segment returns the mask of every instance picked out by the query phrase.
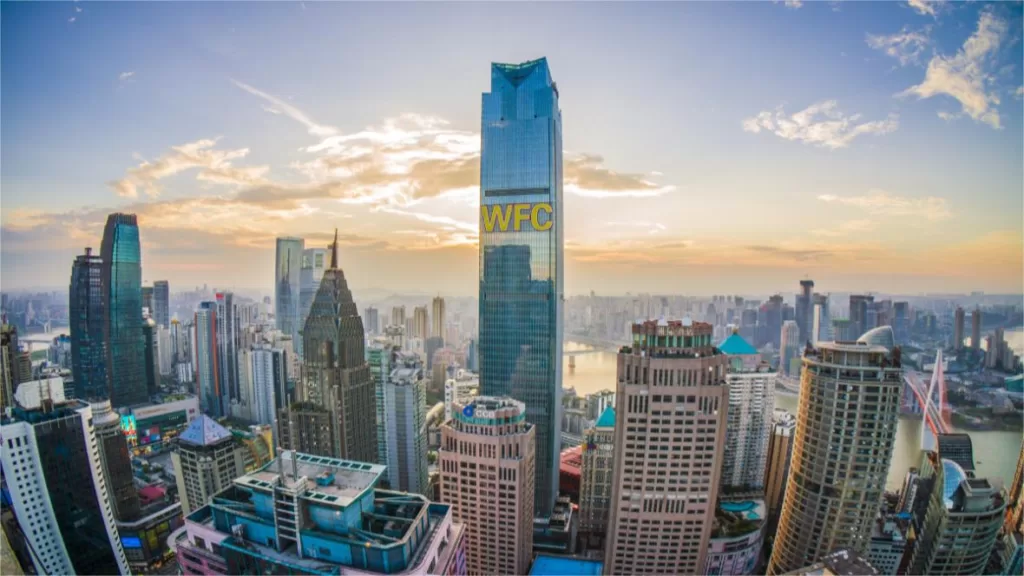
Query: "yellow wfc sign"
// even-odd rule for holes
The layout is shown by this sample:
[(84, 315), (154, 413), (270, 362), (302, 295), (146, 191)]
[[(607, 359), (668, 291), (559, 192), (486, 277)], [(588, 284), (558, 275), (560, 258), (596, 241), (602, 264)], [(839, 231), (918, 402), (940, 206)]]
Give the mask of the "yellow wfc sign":
[[(535, 231), (545, 231), (551, 229), (553, 225), (553, 210), (550, 203), (515, 203), (507, 204), (481, 205), (482, 226), (485, 232), (492, 232), (496, 229), (501, 232), (513, 231), (523, 231), (527, 222)], [(541, 213), (546, 213), (546, 217), (542, 218)]]

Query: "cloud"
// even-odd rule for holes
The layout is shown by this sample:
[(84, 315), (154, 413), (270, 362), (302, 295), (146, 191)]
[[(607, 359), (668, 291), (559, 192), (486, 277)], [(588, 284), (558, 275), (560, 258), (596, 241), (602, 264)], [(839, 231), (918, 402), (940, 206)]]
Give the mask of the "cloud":
[(126, 71), (119, 74), (118, 79), (122, 82), (127, 81), (132, 78), (135, 74), (135, 72), (133, 71)]
[(874, 214), (890, 216), (905, 216), (922, 217), (930, 221), (941, 221), (949, 219), (951, 215), (946, 199), (932, 196), (917, 198), (894, 196), (882, 190), (872, 190), (867, 195), (859, 196), (838, 196), (829, 194), (819, 195), (818, 199), (824, 202), (844, 205), (862, 209)]
[(977, 121), (985, 123), (997, 129), (1001, 128), (1001, 121), (996, 106), (1001, 102), (995, 91), (989, 89), (994, 80), (992, 75), (987, 70), (1008, 29), (1007, 23), (985, 10), (980, 16), (977, 28), (955, 55), (950, 56), (936, 55), (929, 61), (923, 82), (908, 89), (899, 95), (917, 95), (919, 100), (943, 94), (953, 97), (960, 102), (963, 113)]
[(871, 220), (861, 219), (859, 220), (852, 220), (840, 223), (839, 225), (831, 228), (822, 228), (811, 230), (811, 234), (815, 236), (826, 237), (840, 237), (870, 231), (876, 229), (876, 223)]
[(908, 0), (908, 4), (910, 7), (921, 15), (929, 15), (934, 18), (938, 18), (937, 9), (938, 8), (943, 5), (942, 0)]
[(185, 171), (198, 168), (197, 180), (216, 184), (233, 185), (247, 185), (262, 182), (264, 174), (269, 170), (268, 166), (235, 167), (231, 162), (249, 155), (249, 149), (219, 150), (214, 148), (217, 141), (213, 139), (203, 139), (173, 147), (170, 151), (152, 162), (144, 160), (137, 166), (127, 170), (125, 178), (107, 183), (120, 197), (136, 198), (140, 189), (149, 197), (158, 197), (161, 191), (158, 181)]
[[(276, 111), (284, 114), (296, 121), (307, 127), (309, 133), (318, 136), (330, 136), (338, 133), (337, 129), (331, 126), (323, 125), (318, 124), (303, 112), (285, 101), (242, 82), (232, 79), (232, 83), (249, 93), (259, 97), (270, 103)], [(265, 106), (263, 110), (268, 110)]]
[(898, 115), (892, 114), (885, 120), (860, 122), (861, 114), (848, 115), (840, 111), (835, 100), (828, 100), (813, 104), (800, 112), (787, 116), (780, 105), (775, 111), (762, 111), (757, 116), (745, 119), (742, 124), (744, 131), (756, 133), (766, 130), (784, 139), (798, 141), (820, 147), (835, 149), (848, 147), (853, 140), (861, 135), (868, 134), (879, 135), (895, 131), (898, 126)]
[(84, 10), (81, 7), (77, 6), (75, 6), (75, 11), (76, 13), (80, 13)]
[(911, 31), (905, 26), (900, 32), (889, 35), (877, 35), (867, 34), (866, 43), (873, 49), (882, 51), (889, 56), (897, 59), (903, 67), (912, 64), (921, 65), (920, 57), (925, 48), (929, 45), (930, 41), (927, 29), (923, 31)]
[(73, 23), (78, 19), (75, 17), (71, 17), (67, 19), (69, 23)]
[(803, 4), (802, 0), (785, 0), (784, 5), (788, 8), (793, 9), (797, 9), (802, 8)]
[(675, 186), (664, 186), (648, 180), (645, 175), (632, 173), (619, 173), (604, 167), (602, 157), (596, 155), (582, 154), (563, 160), (565, 176), (564, 189), (574, 195), (591, 198), (610, 198), (623, 197), (642, 198), (659, 196), (674, 190)]

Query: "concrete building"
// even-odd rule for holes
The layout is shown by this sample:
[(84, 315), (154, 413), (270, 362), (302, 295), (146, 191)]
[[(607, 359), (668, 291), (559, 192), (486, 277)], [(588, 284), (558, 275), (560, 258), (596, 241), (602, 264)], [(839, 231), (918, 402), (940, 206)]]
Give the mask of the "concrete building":
[[(804, 357), (801, 381), (801, 401), (793, 443), (790, 477), (796, 480), (787, 487), (768, 574), (782, 574), (813, 563), (832, 550), (843, 548), (864, 555), (868, 551), (872, 526), (883, 498), (899, 414), (902, 386), (900, 349), (858, 342), (854, 343), (825, 343), (809, 350)], [(842, 447), (859, 456), (854, 457), (836, 447)]]
[(580, 530), (581, 540), (588, 549), (603, 549), (612, 502), (612, 484), (614, 473), (614, 442), (615, 410), (613, 406), (608, 406), (598, 419), (593, 427), (584, 432), (581, 473), (581, 482), (579, 504)]
[(382, 465), (388, 465), (387, 440), (387, 424), (389, 416), (385, 407), (385, 387), (391, 372), (391, 359), (394, 353), (394, 349), (389, 343), (374, 339), (366, 349), (366, 357), (374, 384), (375, 406), (375, 420), (377, 440), (377, 456), (375, 462)]
[(3, 443), (0, 460), (11, 507), (22, 530), (36, 568), (43, 574), (129, 574), (129, 567), (117, 531), (96, 442), (91, 405), (77, 400), (67, 400), (64, 395), (64, 383), (60, 377), (46, 380), (22, 382), (14, 394), (14, 408), (0, 418), (0, 437)]
[(251, 412), (253, 417), (253, 421), (259, 424), (272, 426), (277, 430), (277, 417), (279, 410), (288, 405), (288, 387), (287, 372), (288, 356), (285, 351), (268, 345), (261, 345), (248, 352), (253, 394), (252, 400), (253, 404)]
[(364, 311), (364, 323), (365, 333), (368, 335), (377, 335), (380, 331), (380, 327), (379, 310), (374, 307), (367, 307)]
[(795, 302), (795, 320), (799, 328), (799, 341), (802, 343), (815, 340), (816, 336), (812, 331), (813, 321), (813, 295), (814, 281), (809, 279), (800, 281), (801, 291), (796, 295)]
[(158, 280), (153, 283), (153, 305), (152, 316), (159, 326), (170, 327), (169, 302), (169, 284), (167, 280)]
[(427, 440), (425, 414), (426, 406), (426, 383), (423, 376), (423, 367), (417, 356), (409, 352), (395, 356), (390, 376), (384, 386), (384, 409), (388, 417), (386, 422), (387, 472), (390, 487), (397, 490), (421, 494), (427, 494)]
[(279, 412), (278, 421), (278, 440), (281, 447), (306, 453), (321, 455), (327, 455), (333, 453), (334, 449), (335, 429), (337, 425), (330, 410), (309, 402), (294, 402), (285, 410)]
[(425, 340), (430, 337), (429, 323), (428, 319), (429, 315), (428, 310), (425, 306), (414, 308), (412, 322), (413, 320), (413, 328), (411, 336)]
[(390, 326), (392, 326), (404, 328), (406, 324), (406, 309), (404, 305), (392, 307)]
[(456, 404), (452, 419), (441, 425), (441, 446), (439, 452), (440, 501), (451, 505), (454, 520), (466, 526), (467, 569), (470, 574), (523, 574), (527, 572), (533, 553), (533, 531), (535, 456), (535, 427), (526, 421), (526, 407), (522, 402), (506, 398), (477, 397), (470, 404)]
[(838, 549), (823, 556), (820, 561), (785, 573), (786, 576), (874, 576), (879, 574), (878, 570), (861, 554), (847, 549)]
[(769, 517), (773, 526), (778, 518), (784, 498), (787, 480), (789, 476), (792, 452), (792, 442), (796, 426), (796, 420), (792, 414), (784, 410), (775, 410), (773, 415), (772, 432), (767, 451), (764, 483), (765, 489), (765, 499)]
[[(437, 296), (432, 301), (431, 331), (430, 336), (444, 339), (446, 335), (446, 325), (445, 302), (443, 297)], [(452, 344), (456, 344), (454, 341)]]
[(901, 520), (895, 516), (880, 514), (873, 526), (867, 559), (877, 569), (879, 574), (895, 576), (901, 564), (906, 552), (908, 543), (906, 536), (907, 528), (910, 523), (906, 520)]
[(708, 550), (705, 566), (701, 573), (711, 575), (742, 575), (755, 574), (761, 555), (767, 523), (766, 508), (763, 500), (754, 500), (721, 502), (715, 512), (715, 519)]
[(434, 503), (419, 495), (376, 488), (385, 471), (383, 466), (287, 451), (263, 468), (235, 479), (208, 504), (186, 517), (185, 527), (171, 536), (183, 574), (227, 575), (232, 574), (307, 574), (344, 576), (393, 575), (465, 575), (464, 526), (454, 520), (450, 506)]
[(763, 490), (768, 446), (771, 433), (776, 383), (776, 373), (757, 351), (738, 334), (734, 333), (718, 346), (720, 351), (728, 357), (729, 365), (727, 375), (729, 403), (728, 408), (726, 440), (721, 481), (722, 489), (727, 492), (738, 491)]
[(799, 327), (793, 320), (787, 320), (783, 322), (780, 335), (780, 359), (778, 368), (780, 373), (790, 376), (796, 376), (800, 369), (800, 362), (799, 360), (803, 345), (799, 337)]
[(712, 345), (713, 326), (686, 319), (682, 321), (649, 321), (632, 325), (632, 345), (622, 348), (618, 354), (613, 492), (604, 565), (612, 573), (656, 574), (673, 573), (699, 573), (705, 566), (718, 495), (725, 441), (728, 400), (727, 374), (728, 358)]
[(459, 370), (454, 374), (454, 378), (449, 378), (445, 380), (444, 389), (444, 421), (452, 419), (455, 404), (466, 405), (472, 397), (478, 395), (479, 387), (479, 377), (472, 373), (461, 370)]
[(228, 487), (233, 479), (245, 473), (243, 450), (228, 430), (203, 413), (194, 420), (178, 439), (178, 450), (171, 453), (178, 491), (183, 513), (187, 515), (208, 503), (213, 495)]
[(101, 401), (92, 404), (93, 423), (97, 446), (110, 503), (116, 520), (121, 520), (138, 517), (140, 509), (140, 501), (133, 482), (133, 473), (127, 440), (121, 426), (121, 416), (112, 409), (109, 401)]
[(983, 316), (980, 307), (976, 307), (972, 314), (972, 320), (971, 347), (975, 350), (980, 350), (981, 340), (981, 331)]
[(964, 347), (965, 313), (964, 309), (958, 306), (955, 311), (954, 318), (953, 348), (958, 351)]

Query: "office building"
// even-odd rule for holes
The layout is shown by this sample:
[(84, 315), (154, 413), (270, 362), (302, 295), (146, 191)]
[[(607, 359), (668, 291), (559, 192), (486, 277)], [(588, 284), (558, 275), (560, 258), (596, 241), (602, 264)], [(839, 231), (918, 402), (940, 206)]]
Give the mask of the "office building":
[(286, 451), (264, 468), (236, 478), (208, 505), (187, 516), (184, 529), (171, 536), (184, 574), (226, 575), (231, 574), (404, 575), (466, 575), (463, 526), (454, 520), (450, 506), (434, 503), (423, 496), (376, 488), (385, 471), (383, 466)]
[(922, 458), (919, 486), (915, 498), (915, 530), (917, 536), (910, 554), (908, 573), (936, 575), (984, 574), (1003, 523), (1006, 506), (1006, 493), (985, 479), (973, 477), (953, 460), (945, 458), (937, 451), (926, 451)]
[(219, 345), (218, 347), (217, 308), (216, 302), (202, 302), (194, 314), (194, 364), (196, 376), (196, 391), (199, 398), (202, 412), (217, 418), (227, 415), (223, 403), (220, 364), (218, 359)]
[(614, 442), (615, 410), (613, 406), (608, 406), (596, 421), (593, 427), (585, 431), (581, 457), (581, 481), (579, 503), (579, 529), (581, 541), (589, 549), (603, 550), (612, 501), (612, 483), (614, 472)]
[(972, 314), (972, 336), (971, 347), (975, 350), (980, 350), (981, 338), (981, 331), (983, 316), (980, 307), (976, 307)]
[(765, 470), (769, 440), (771, 435), (776, 383), (776, 374), (755, 349), (738, 334), (734, 333), (719, 345), (720, 352), (728, 357), (728, 407), (726, 439), (721, 480), (722, 489), (726, 492), (761, 491), (764, 487)]
[(299, 332), (305, 322), (299, 315), (301, 299), (301, 273), (302, 255), (304, 251), (304, 242), (302, 238), (285, 237), (276, 239), (275, 294), (274, 308), (276, 328), (290, 337), (294, 343), (300, 340)]
[(799, 328), (795, 322), (791, 320), (787, 320), (783, 322), (780, 337), (780, 353), (779, 372), (789, 376), (796, 377), (800, 369), (800, 356), (803, 345), (799, 338)]
[(814, 344), (821, 341), (830, 341), (834, 340), (832, 333), (832, 324), (829, 309), (828, 295), (815, 293), (813, 297), (811, 343)]
[(792, 452), (792, 440), (795, 432), (796, 420), (792, 414), (783, 410), (776, 409), (773, 414), (772, 431), (767, 451), (764, 483), (765, 487), (765, 500), (769, 516), (774, 524), (781, 509), (789, 474)]
[(153, 283), (153, 303), (152, 316), (159, 326), (170, 327), (169, 306), (169, 283), (165, 280), (158, 280)]
[(370, 335), (374, 335), (378, 334), (380, 330), (379, 313), (378, 309), (371, 307), (367, 307), (364, 314), (365, 330), (366, 334)]
[(477, 397), (470, 403), (456, 405), (452, 419), (442, 424), (438, 464), (440, 479), (440, 501), (451, 506), (454, 520), (465, 525), (467, 571), (472, 574), (525, 574), (533, 554), (533, 520), (535, 489), (535, 427), (526, 420), (526, 408), (522, 402), (507, 398)]
[(562, 133), (558, 91), (545, 58), (519, 64), (491, 64), (491, 91), (483, 95), (480, 206), (481, 210), (479, 319), (479, 349), (482, 394), (513, 397), (526, 404), (527, 420), (536, 426), (536, 513), (543, 517), (549, 513), (557, 495), (558, 467), (560, 442), (563, 298)]
[(883, 498), (899, 414), (902, 391), (901, 359), (900, 350), (858, 341), (854, 343), (823, 343), (805, 353), (801, 378), (801, 401), (794, 438), (789, 478), (793, 479), (786, 489), (768, 574), (782, 574), (813, 563), (832, 550), (845, 547), (859, 554), (867, 554), (873, 523)]
[(433, 298), (432, 303), (432, 318), (431, 316), (432, 326), (430, 336), (444, 339), (446, 335), (446, 325), (445, 302), (443, 297), (438, 296)]
[(222, 406), (224, 410), (238, 402), (241, 396), (238, 375), (238, 333), (237, 312), (232, 292), (219, 292), (215, 295), (217, 307), (216, 323), (217, 333), (217, 355)]
[(406, 309), (404, 305), (394, 306), (391, 312), (391, 320), (390, 325), (392, 326), (405, 328), (406, 324)]
[(426, 306), (414, 307), (412, 336), (426, 340), (430, 336), (428, 319), (429, 315)]
[[(861, 334), (875, 327), (869, 318), (869, 312), (873, 311), (874, 296), (868, 295), (850, 295), (849, 300), (849, 319), (853, 326), (851, 330), (853, 334)], [(852, 336), (849, 340), (853, 340)]]
[(143, 315), (147, 318), (152, 317), (154, 304), (153, 303), (153, 286), (141, 286)]
[(632, 346), (623, 347), (618, 354), (613, 492), (604, 565), (612, 573), (656, 574), (675, 573), (697, 574), (704, 570), (718, 497), (724, 450), (729, 397), (727, 381), (728, 358), (712, 345), (712, 325), (685, 319), (681, 321), (648, 321), (632, 326)]
[(388, 462), (387, 433), (387, 423), (389, 415), (385, 407), (385, 387), (391, 372), (391, 359), (394, 353), (394, 348), (388, 343), (374, 340), (366, 348), (367, 361), (374, 382), (375, 404), (375, 417), (377, 444), (377, 454), (376, 463), (387, 466)]
[(157, 326), (155, 322), (152, 318), (144, 318), (142, 325), (144, 358), (143, 359), (145, 380), (144, 380), (147, 393), (147, 397), (151, 396), (157, 393), (159, 389), (160, 378), (159, 371), (159, 344), (157, 338)]
[[(104, 335), (106, 297), (103, 288), (103, 273), (102, 258), (92, 254), (92, 249), (87, 247), (84, 254), (77, 256), (72, 268), (69, 292), (69, 324), (71, 340), (72, 372), (76, 397), (80, 399), (104, 398), (109, 396), (107, 370), (107, 347)], [(16, 387), (11, 388), (12, 395)]]
[(471, 373), (461, 370), (453, 371), (448, 369), (449, 377), (445, 380), (444, 387), (444, 420), (446, 421), (452, 418), (455, 404), (465, 405), (471, 398), (478, 395), (479, 391), (479, 377)]
[[(333, 425), (331, 451), (309, 453), (374, 463), (377, 455), (374, 382), (366, 359), (363, 324), (342, 270), (338, 266), (337, 231), (332, 251), (330, 268), (324, 271), (320, 286), (303, 329), (304, 357), (299, 400), (327, 409), (330, 413)], [(300, 445), (289, 448), (304, 450)]]
[(425, 412), (426, 408), (426, 386), (422, 364), (414, 353), (399, 354), (395, 356), (390, 375), (384, 385), (384, 411), (387, 415), (385, 427), (388, 483), (392, 489), (422, 494), (427, 494), (427, 441)]
[(832, 320), (832, 329), (834, 341), (841, 342), (852, 341), (856, 339), (859, 334), (855, 324), (849, 319), (836, 318)]
[(102, 275), (105, 317), (103, 339), (106, 345), (106, 370), (108, 381), (109, 398), (114, 408), (144, 403), (150, 398), (145, 384), (144, 347), (142, 326), (141, 253), (136, 215), (115, 213), (108, 216), (101, 245)]
[(879, 574), (895, 576), (905, 556), (908, 543), (906, 536), (909, 525), (909, 521), (893, 515), (880, 514), (873, 523), (871, 538), (867, 558), (871, 565), (877, 569)]
[(23, 382), (15, 393), (15, 407), (0, 419), (0, 436), (4, 444), (0, 457), (10, 506), (21, 528), (36, 569), (43, 574), (129, 574), (129, 568), (117, 531), (95, 438), (92, 410), (88, 403), (65, 399), (62, 378), (53, 378), (46, 380)]
[(297, 450), (307, 453), (321, 455), (329, 455), (335, 451), (335, 430), (337, 425), (330, 410), (310, 402), (292, 402), (287, 409), (279, 412), (278, 419), (278, 432), (280, 446), (285, 449)]
[(795, 304), (795, 319), (799, 329), (798, 339), (801, 344), (812, 341), (817, 337), (812, 335), (813, 307), (814, 307), (813, 296), (813, 292), (814, 284), (813, 280), (800, 280), (801, 292), (796, 295)]
[(104, 476), (110, 503), (116, 520), (122, 520), (136, 517), (140, 510), (140, 502), (134, 486), (132, 469), (127, 440), (121, 426), (121, 416), (112, 409), (109, 401), (100, 401), (91, 405), (94, 430), (100, 459), (101, 469)]
[(173, 400), (122, 409), (120, 423), (123, 436), (131, 453), (135, 456), (141, 456), (167, 449), (170, 442), (177, 438), (200, 413), (198, 397), (189, 395), (173, 396)]
[(169, 376), (173, 374), (174, 360), (174, 343), (169, 328), (164, 326), (158, 326), (156, 332), (158, 360), (158, 373), (162, 376)]
[(911, 319), (909, 303), (905, 301), (898, 301), (893, 303), (893, 327), (895, 339), (898, 344), (903, 345), (909, 342), (910, 336)]
[[(300, 291), (298, 313), (298, 326), (303, 326), (308, 315), (313, 301), (320, 284), (324, 271), (330, 260), (330, 248), (307, 248), (302, 251), (302, 260), (299, 278)], [(302, 341), (301, 337), (295, 340), (298, 354), (302, 356)]]
[(186, 516), (208, 503), (213, 496), (230, 486), (233, 479), (245, 474), (244, 450), (227, 429), (205, 414), (200, 414), (178, 438), (178, 449), (171, 454), (178, 492), (183, 512)]
[(961, 350), (964, 346), (965, 313), (963, 308), (958, 306), (955, 311), (954, 320), (954, 325), (953, 348), (956, 350)]
[(267, 343), (254, 348), (247, 354), (250, 359), (254, 409), (252, 411), (254, 421), (259, 424), (272, 426), (277, 430), (277, 413), (288, 405), (288, 387), (287, 372), (288, 354), (283, 350), (274, 348)]

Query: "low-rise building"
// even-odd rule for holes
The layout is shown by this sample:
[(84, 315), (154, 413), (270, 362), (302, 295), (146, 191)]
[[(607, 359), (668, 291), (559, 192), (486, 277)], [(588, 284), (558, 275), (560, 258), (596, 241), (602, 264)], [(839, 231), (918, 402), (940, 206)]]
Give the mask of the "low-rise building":
[(868, 552), (868, 561), (883, 575), (896, 575), (907, 549), (906, 531), (909, 525), (909, 513), (900, 515), (880, 515), (873, 526), (871, 539)]

